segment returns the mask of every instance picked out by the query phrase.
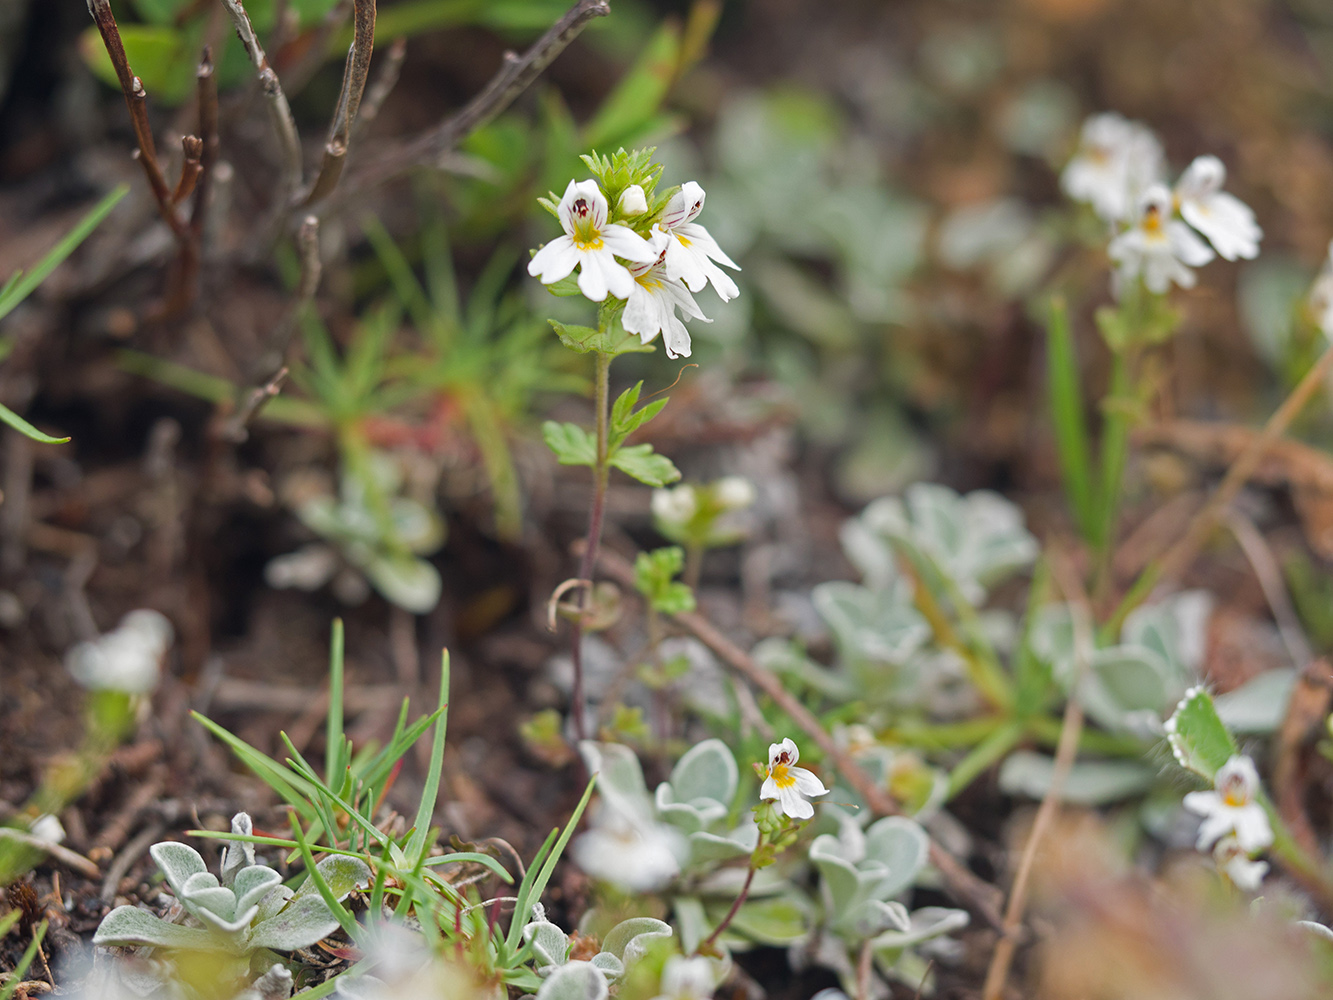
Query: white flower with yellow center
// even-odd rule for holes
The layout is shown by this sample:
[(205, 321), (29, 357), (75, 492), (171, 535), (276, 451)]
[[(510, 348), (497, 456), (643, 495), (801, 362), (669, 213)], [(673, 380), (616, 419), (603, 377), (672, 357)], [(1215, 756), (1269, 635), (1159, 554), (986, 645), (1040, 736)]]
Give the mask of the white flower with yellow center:
[(635, 282), (628, 269), (616, 260), (617, 256), (639, 264), (654, 261), (658, 255), (646, 240), (626, 227), (608, 223), (608, 202), (595, 180), (577, 182), (571, 180), (556, 210), (565, 233), (542, 246), (530, 261), (527, 271), (545, 284), (551, 284), (569, 275), (576, 267), (580, 268), (578, 288), (591, 301), (603, 302), (609, 293), (620, 299), (628, 298), (635, 287)]
[(714, 261), (736, 270), (741, 270), (721, 249), (705, 228), (693, 221), (702, 210), (706, 193), (696, 181), (684, 184), (668, 203), (663, 213), (661, 224), (669, 238), (665, 250), (665, 267), (667, 276), (674, 280), (682, 280), (691, 292), (700, 292), (709, 281), (723, 302), (739, 295), (739, 287)]
[(1226, 168), (1217, 157), (1209, 155), (1196, 158), (1184, 172), (1176, 185), (1175, 196), (1183, 219), (1206, 238), (1223, 258), (1234, 261), (1239, 258), (1252, 259), (1257, 256), (1262, 232), (1251, 209), (1237, 198), (1221, 190), (1226, 178)]
[(1268, 862), (1252, 860), (1246, 851), (1242, 849), (1235, 835), (1229, 834), (1218, 841), (1213, 852), (1218, 869), (1238, 888), (1250, 892), (1256, 892), (1269, 869)]
[(1111, 223), (1129, 220), (1142, 191), (1162, 177), (1163, 155), (1159, 142), (1146, 126), (1126, 119), (1118, 113), (1109, 112), (1090, 116), (1083, 125), (1079, 151), (1062, 172), (1061, 187), (1074, 200), (1090, 203), (1099, 216)]
[(1265, 809), (1254, 799), (1259, 787), (1259, 778), (1253, 760), (1247, 756), (1235, 755), (1217, 771), (1214, 790), (1190, 792), (1184, 798), (1184, 805), (1188, 810), (1204, 817), (1198, 835), (1197, 848), (1205, 851), (1221, 838), (1233, 833), (1237, 844), (1246, 855), (1265, 849), (1273, 843), (1273, 834)]
[(799, 759), (799, 750), (791, 738), (784, 738), (780, 744), (771, 744), (769, 748), (769, 760), (767, 776), (761, 787), (760, 795), (762, 800), (777, 800), (784, 814), (793, 819), (808, 819), (814, 816), (814, 809), (808, 798), (827, 794), (828, 790), (814, 774), (806, 769), (794, 766)]
[(1141, 275), (1147, 288), (1157, 294), (1165, 293), (1173, 282), (1183, 288), (1193, 287), (1196, 278), (1191, 268), (1206, 264), (1215, 254), (1186, 224), (1172, 217), (1173, 201), (1171, 193), (1164, 185), (1154, 184), (1146, 190), (1140, 202), (1138, 218), (1134, 226), (1117, 236), (1108, 246), (1108, 254), (1117, 264), (1117, 279), (1121, 284), (1132, 281)]
[(640, 334), (642, 344), (648, 344), (661, 332), (668, 357), (691, 356), (691, 343), (689, 333), (677, 310), (686, 317), (711, 322), (700, 310), (688, 288), (680, 281), (669, 277), (665, 262), (668, 237), (655, 227), (650, 245), (658, 254), (652, 262), (631, 264), (629, 269), (634, 281), (622, 318), (622, 324), (627, 332)]

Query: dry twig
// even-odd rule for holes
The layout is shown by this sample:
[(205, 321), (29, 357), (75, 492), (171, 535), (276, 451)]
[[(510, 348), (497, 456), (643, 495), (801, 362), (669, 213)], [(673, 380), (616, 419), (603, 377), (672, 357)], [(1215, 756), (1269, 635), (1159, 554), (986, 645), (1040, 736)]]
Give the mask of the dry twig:
[(348, 53), (339, 98), (331, 124), (320, 170), (304, 202), (308, 206), (323, 200), (336, 186), (344, 168), (350, 141), (351, 128), (357, 117), (368, 76), (373, 48), (376, 13), (375, 0), (354, 0), (354, 38)]
[[(766, 694), (814, 740), (840, 774), (878, 815), (899, 815), (902, 811), (887, 792), (838, 746), (816, 716), (784, 688), (780, 680), (732, 641), (703, 616), (695, 612), (685, 612), (670, 617), (707, 646), (725, 663)], [(974, 874), (932, 838), (929, 847), (929, 860), (940, 873), (950, 892), (993, 927), (1002, 927), (998, 890)], [(598, 560), (602, 569), (628, 591), (633, 591), (634, 574), (628, 562), (614, 553), (602, 549)]]

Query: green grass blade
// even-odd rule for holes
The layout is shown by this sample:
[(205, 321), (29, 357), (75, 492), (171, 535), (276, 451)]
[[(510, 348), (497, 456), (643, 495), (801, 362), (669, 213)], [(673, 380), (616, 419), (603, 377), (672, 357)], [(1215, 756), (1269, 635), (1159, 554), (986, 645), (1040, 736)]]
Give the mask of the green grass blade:
[(14, 282), (8, 282), (0, 296), (0, 320), (21, 302), (92, 232), (128, 192), (129, 184), (121, 184), (111, 191), (89, 212), (80, 221), (40, 262)]
[[(518, 898), (506, 942), (510, 950), (516, 950), (520, 942), (523, 928), (529, 920), (533, 903), (539, 900), (553, 873), (556, 864), (579, 822), (596, 784), (596, 774), (590, 780), (584, 793), (565, 828), (536, 875), (530, 882), (525, 878), (523, 887), (518, 894)], [(528, 875), (538, 866), (535, 858)]]
[(1062, 296), (1054, 296), (1051, 300), (1047, 333), (1048, 401), (1055, 434), (1065, 492), (1077, 525), (1085, 539), (1091, 539), (1095, 523), (1095, 489), (1090, 455), (1091, 449), (1077, 360), (1071, 334), (1067, 306)]
[(301, 827), (299, 818), (292, 812), (289, 817), (297, 844), (306, 869), (307, 877), (313, 881), (318, 892), (342, 928), (351, 938), (358, 929), (355, 918), (351, 913), (336, 897), (316, 866), (310, 846)]
[(448, 697), (450, 677), (450, 652), (446, 649), (442, 653), (439, 698), (429, 767), (424, 789), (415, 822), (415, 830), (409, 840), (406, 852), (409, 858), (418, 857), (423, 864), (429, 847), (429, 824), (434, 812), (441, 777), (448, 718)]
[(31, 439), (40, 443), (57, 444), (67, 443), (71, 440), (68, 436), (59, 438), (47, 435), (2, 404), (0, 404), (0, 421)]
[(34, 931), (31, 942), (16, 965), (7, 982), (0, 990), (0, 1000), (9, 1000), (23, 981), (27, 971), (37, 954), (48, 927), (48, 922), (44, 919)]
[(344, 740), (344, 628), (342, 618), (335, 618), (332, 628), (330, 656), (330, 674), (329, 705), (326, 723), (325, 774), (326, 781), (334, 787), (341, 784), (347, 761), (343, 760)]

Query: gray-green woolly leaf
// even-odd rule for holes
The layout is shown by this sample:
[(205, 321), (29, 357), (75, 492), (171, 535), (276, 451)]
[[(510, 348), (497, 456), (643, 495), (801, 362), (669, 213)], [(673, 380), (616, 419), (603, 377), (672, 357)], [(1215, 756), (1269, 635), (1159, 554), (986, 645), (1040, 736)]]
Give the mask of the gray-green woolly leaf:
[(542, 984), (536, 995), (537, 1000), (606, 1000), (609, 993), (607, 980), (604, 973), (590, 962), (582, 961), (573, 961), (557, 968)]
[(774, 898), (748, 901), (739, 908), (731, 926), (748, 938), (762, 944), (777, 946), (788, 945), (804, 937), (809, 931), (809, 920), (805, 909), (789, 896), (780, 896)]
[(621, 959), (610, 953), (603, 951), (593, 956), (589, 962), (603, 972), (609, 982), (614, 983), (625, 974), (625, 966)]
[[(1147, 792), (1156, 779), (1157, 771), (1134, 760), (1078, 760), (1073, 765), (1061, 795), (1062, 800), (1078, 805), (1093, 806), (1104, 805)], [(1000, 789), (1007, 794), (1019, 795), (1036, 800), (1044, 798), (1051, 786), (1054, 764), (1053, 757), (1021, 749), (1011, 754), (1001, 766), (998, 779)]]
[(248, 910), (225, 914), (203, 907), (197, 907), (191, 911), (196, 917), (223, 935), (236, 935), (240, 940), (237, 946), (238, 950), (244, 947), (245, 936), (243, 932), (250, 926), (258, 912), (258, 906), (252, 906)]
[(1206, 649), (1206, 632), (1213, 601), (1208, 592), (1195, 590), (1172, 595), (1153, 604), (1137, 608), (1127, 617), (1122, 630), (1123, 643), (1148, 646), (1158, 652), (1173, 668), (1173, 675), (1186, 685), (1196, 680)]
[[(253, 842), (235, 841), (225, 845), (222, 852), (220, 879), (222, 885), (231, 888), (238, 871), (247, 866), (253, 866), (255, 862), (255, 851)], [(232, 833), (244, 836), (253, 835), (253, 824), (250, 816), (244, 812), (239, 812), (233, 816), (231, 823)]]
[(897, 896), (913, 884), (927, 861), (930, 840), (920, 825), (911, 819), (895, 816), (880, 819), (866, 830), (866, 859), (882, 862), (889, 870), (888, 880), (878, 887), (877, 895), (884, 899)]
[(836, 915), (834, 924), (842, 937), (858, 942), (874, 937), (887, 930), (906, 931), (910, 926), (909, 913), (904, 905), (896, 901), (869, 899), (847, 911)]
[(207, 912), (224, 921), (231, 921), (237, 912), (235, 893), (221, 886), (202, 887), (191, 890), (187, 884), (185, 895), (180, 900), (190, 912), (198, 917)]
[(924, 907), (912, 912), (910, 916), (910, 926), (904, 930), (890, 930), (877, 936), (872, 945), (876, 953), (897, 952), (928, 940), (967, 926), (970, 919), (967, 911), (941, 907)]
[(394, 540), (416, 555), (428, 555), (437, 550), (445, 539), (444, 523), (436, 512), (415, 500), (405, 497), (394, 497), (390, 504), (390, 516)]
[(819, 870), (830, 896), (833, 912), (844, 911), (853, 904), (859, 892), (860, 886), (859, 874), (854, 863), (843, 855), (843, 845), (838, 837), (827, 833), (816, 838), (810, 846), (809, 856)]
[(120, 906), (111, 911), (102, 921), (93, 937), (94, 945), (126, 947), (145, 945), (186, 950), (221, 951), (230, 950), (225, 940), (203, 929), (186, 927), (169, 923), (148, 912), (132, 906)]
[(598, 775), (597, 790), (604, 802), (623, 815), (632, 819), (646, 818), (652, 816), (652, 800), (648, 794), (638, 758), (630, 748), (620, 744), (582, 741), (579, 746), (589, 773)]
[(1236, 743), (1219, 717), (1210, 694), (1200, 686), (1187, 692), (1166, 724), (1166, 733), (1174, 755), (1180, 765), (1212, 782), (1218, 770), (1233, 756), (1239, 753)]
[(272, 889), (282, 881), (280, 873), (273, 869), (262, 865), (253, 865), (241, 869), (235, 876), (232, 889), (235, 894), (237, 911), (243, 911), (258, 904), (268, 896)]
[(188, 879), (195, 874), (207, 872), (207, 868), (199, 853), (187, 845), (171, 841), (155, 844), (150, 849), (150, 854), (178, 899), (182, 898), (182, 890)]
[(531, 941), (536, 959), (535, 964), (539, 971), (548, 966), (552, 967), (561, 966), (567, 961), (569, 952), (569, 939), (562, 929), (553, 923), (544, 919), (531, 921), (524, 927), (523, 936), (526, 941)]
[(293, 976), (290, 970), (280, 963), (275, 963), (261, 976), (253, 983), (253, 990), (264, 1000), (287, 1000), (291, 997), (294, 983)]
[(693, 802), (699, 799), (710, 799), (725, 806), (730, 803), (735, 794), (739, 778), (739, 770), (732, 751), (721, 739), (711, 738), (698, 743), (683, 755), (672, 770), (670, 782), (675, 802)]
[(844, 522), (840, 529), (840, 539), (845, 555), (861, 574), (865, 586), (873, 590), (886, 590), (901, 578), (892, 549), (884, 541), (881, 535), (867, 527), (862, 519), (854, 518)]
[(432, 610), (438, 602), (442, 588), (442, 581), (436, 568), (427, 561), (410, 555), (375, 553), (360, 566), (383, 597), (402, 609), (415, 614), (424, 614)]
[(694, 953), (700, 942), (711, 932), (703, 902), (696, 896), (677, 896), (672, 903), (675, 927), (679, 933), (682, 951), (687, 955)]
[(311, 946), (330, 934), (340, 926), (321, 896), (315, 895), (293, 900), (283, 911), (254, 926), (250, 940), (250, 948), (266, 947), (276, 951), (290, 951)]
[(601, 950), (618, 957), (627, 969), (641, 957), (644, 951), (654, 940), (671, 938), (674, 933), (670, 925), (656, 918), (638, 917), (623, 921), (615, 926), (603, 939)]
[[(316, 869), (328, 886), (336, 900), (341, 901), (359, 885), (367, 884), (372, 876), (369, 866), (362, 859), (340, 855), (329, 855), (316, 864)], [(296, 891), (294, 899), (320, 895), (318, 887), (313, 879), (307, 878)]]
[(1172, 668), (1159, 653), (1145, 646), (1118, 646), (1096, 651), (1093, 656), (1092, 670), (1084, 676), (1080, 689), (1080, 700), (1089, 716), (1110, 729), (1139, 731), (1144, 723), (1155, 727), (1160, 721), (1160, 714), (1168, 706), (1167, 676)]
[(259, 904), (259, 911), (256, 917), (256, 922), (261, 923), (269, 919), (281, 911), (294, 894), (292, 889), (284, 885), (279, 884), (268, 893)]
[(743, 827), (728, 836), (723, 836), (706, 831), (698, 831), (689, 835), (690, 858), (689, 866), (701, 865), (720, 862), (751, 854), (756, 846), (758, 832), (757, 827), (752, 824), (748, 827)]
[(812, 599), (817, 611), (833, 632), (844, 655), (850, 659), (901, 664), (922, 647), (932, 634), (929, 624), (910, 604), (900, 601), (897, 593), (889, 591), (873, 591), (855, 584), (837, 581), (818, 585), (812, 592)]
[(672, 798), (673, 792), (670, 783), (664, 782), (657, 787), (654, 796), (654, 802), (658, 818), (685, 834), (691, 834), (706, 828), (705, 815), (691, 804), (674, 802)]
[(1218, 715), (1228, 730), (1236, 733), (1267, 734), (1274, 732), (1282, 722), (1296, 682), (1296, 671), (1290, 667), (1262, 672), (1238, 688), (1216, 697), (1215, 706)]

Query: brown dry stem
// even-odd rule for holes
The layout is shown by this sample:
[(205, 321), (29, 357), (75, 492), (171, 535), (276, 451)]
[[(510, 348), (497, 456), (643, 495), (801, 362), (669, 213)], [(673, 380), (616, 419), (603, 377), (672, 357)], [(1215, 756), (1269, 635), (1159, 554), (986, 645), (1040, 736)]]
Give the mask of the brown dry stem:
[(368, 77), (373, 49), (376, 14), (375, 0), (355, 0), (353, 17), (354, 23), (354, 37), (348, 53), (340, 92), (324, 151), (321, 167), (303, 204), (309, 206), (318, 203), (330, 194), (339, 182), (349, 149), (352, 126), (357, 117)]

